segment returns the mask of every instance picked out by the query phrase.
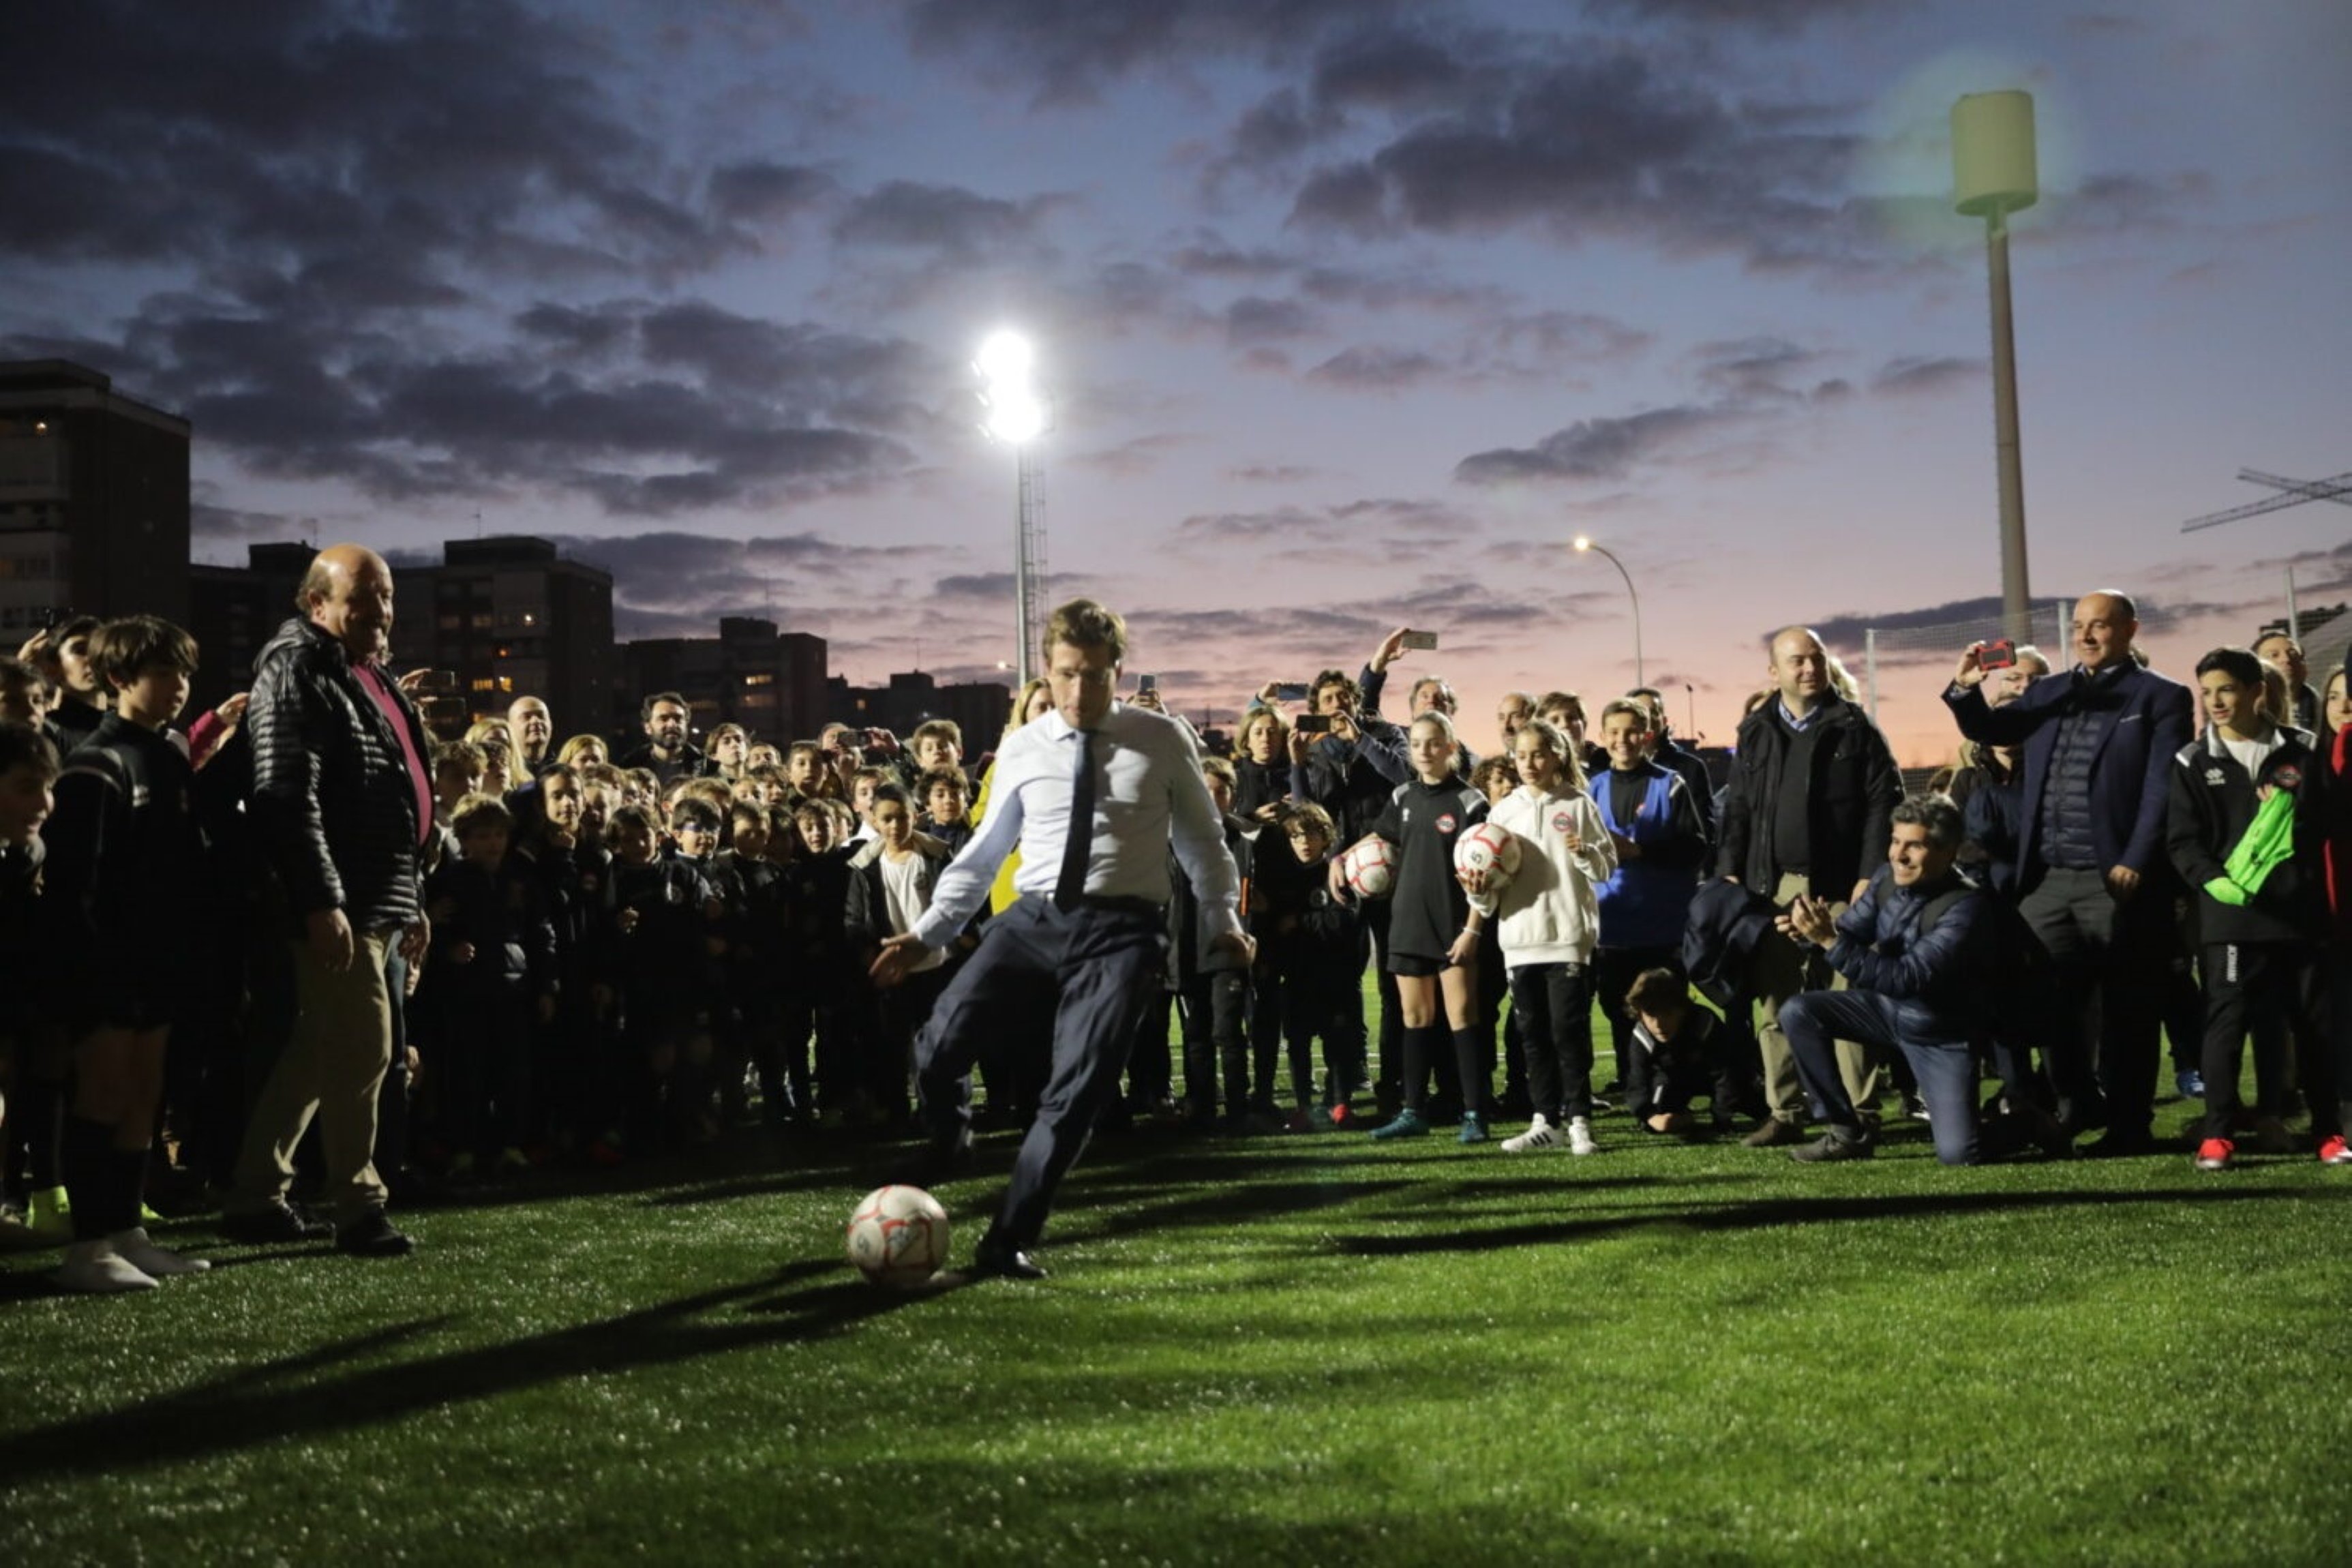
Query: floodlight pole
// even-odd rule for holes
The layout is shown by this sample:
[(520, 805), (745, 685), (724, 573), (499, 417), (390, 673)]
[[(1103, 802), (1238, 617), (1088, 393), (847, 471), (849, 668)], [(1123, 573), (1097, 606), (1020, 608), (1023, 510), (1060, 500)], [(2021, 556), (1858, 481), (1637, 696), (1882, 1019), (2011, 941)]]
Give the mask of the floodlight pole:
[(1962, 96), (1951, 111), (1956, 209), (1966, 216), (1981, 216), (1986, 223), (1993, 367), (1998, 496), (2004, 631), (2021, 641), (2032, 637), (2007, 216), (2034, 205), (2038, 196), (2033, 108), (2030, 94), (2011, 90)]
[(2023, 641), (2032, 636), (2013, 321), (2011, 285), (2009, 234), (2005, 213), (1996, 209), (1986, 217), (1990, 301), (1996, 444), (2004, 629), (2011, 638)]
[(1014, 447), (1017, 477), (1014, 551), (1018, 667), (1021, 688), (1024, 690), (1033, 675), (1034, 662), (1039, 656), (1038, 637), (1042, 629), (1035, 624), (1036, 579), (1034, 508), (1036, 486), (1035, 463), (1032, 445), (1024, 443)]

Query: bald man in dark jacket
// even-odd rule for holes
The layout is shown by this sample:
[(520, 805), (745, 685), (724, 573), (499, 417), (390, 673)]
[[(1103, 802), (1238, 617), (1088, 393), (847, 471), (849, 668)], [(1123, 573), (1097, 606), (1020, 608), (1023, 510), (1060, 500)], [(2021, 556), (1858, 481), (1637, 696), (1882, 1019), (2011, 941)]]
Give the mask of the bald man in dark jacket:
[(394, 1006), (385, 971), (397, 952), (419, 957), (427, 935), (420, 894), (433, 819), (426, 736), (415, 708), (382, 666), (393, 617), (392, 573), (377, 554), (353, 544), (322, 551), (306, 575), (298, 599), (305, 614), (286, 623), (258, 657), (247, 719), (256, 768), (250, 810), (256, 840), (289, 918), (297, 1011), (294, 1028), (255, 1106), (228, 1209), (230, 1231), (245, 1240), (293, 1241), (317, 1233), (287, 1202), (295, 1149), (314, 1115), (320, 1120), (328, 1198), (335, 1208), (337, 1246), (359, 1256), (401, 1256), (411, 1244), (385, 1217), (386, 1190), (373, 1165), (378, 1093), (393, 1052)]
[[(2140, 666), (2132, 651), (2139, 623), (2129, 597), (2106, 590), (2079, 600), (2072, 622), (2077, 666), (2034, 680), (2015, 700), (1997, 708), (1986, 703), (1980, 643), (1964, 652), (1945, 699), (1965, 737), (1984, 743), (2023, 748), (2018, 849), (2021, 912), (2052, 957), (2063, 1000), (2047, 1062), (2071, 1131), (2105, 1124), (2109, 1131), (2093, 1153), (2147, 1152), (2159, 1052), (2159, 1008), (2175, 882), (2164, 841), (2173, 758), (2191, 739), (2193, 704), (2187, 688)], [(2089, 1024), (2094, 1001), (2101, 1022), (2095, 1043)]]

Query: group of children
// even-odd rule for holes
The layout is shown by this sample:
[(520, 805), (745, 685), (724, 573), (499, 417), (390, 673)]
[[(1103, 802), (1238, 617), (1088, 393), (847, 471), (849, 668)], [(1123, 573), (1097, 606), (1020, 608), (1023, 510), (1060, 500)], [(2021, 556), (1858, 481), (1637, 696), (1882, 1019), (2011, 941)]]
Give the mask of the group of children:
[(425, 888), (434, 942), (416, 992), (413, 1037), (446, 1070), (422, 1074), (413, 1152), (429, 1172), (459, 1179), (530, 1165), (569, 1145), (596, 1162), (712, 1142), (728, 1122), (755, 1112), (772, 1129), (821, 1115), (846, 1127), (894, 1128), (908, 1119), (913, 1037), (976, 931), (898, 988), (877, 992), (863, 978), (876, 950), (925, 911), (939, 871), (971, 832), (961, 734), (950, 721), (927, 723), (909, 749), (920, 769), (867, 762), (845, 776), (809, 742), (769, 762), (746, 746), (712, 748), (714, 772), (663, 784), (650, 770), (615, 768), (576, 743), (503, 797), (485, 787), (481, 754), (497, 738), (448, 742), (433, 758), (436, 802), (453, 847)]
[[(1507, 991), (1505, 1106), (1528, 1117), (1504, 1150), (1594, 1152), (1594, 1003), (1612, 1025), (1630, 1126), (1657, 1134), (1721, 1131), (1755, 1102), (1754, 1050), (1740, 1024), (1695, 1004), (1678, 958), (1685, 915), (1709, 865), (1712, 815), (1648, 693), (1609, 701), (1591, 742), (1580, 701), (1561, 692), (1505, 724), (1509, 753), (1476, 762), (1442, 710), (1388, 725), (1339, 671), (1314, 683), (1307, 722), (1266, 703), (1243, 724), (1236, 757), (1201, 763), (1243, 876), (1255, 964), (1220, 968), (1179, 874), (1164, 989), (1139, 1028), (1126, 1104), (1243, 1131), (1346, 1128), (1370, 1090), (1380, 1141), (1422, 1137), (1452, 1113), (1465, 1144), (1491, 1136), (1498, 1004)], [(924, 914), (940, 870), (971, 835), (975, 804), (957, 727), (933, 721), (896, 757), (717, 734), (700, 777), (615, 767), (601, 737), (516, 736), (490, 720), (431, 758), (440, 851), (425, 892), (433, 933), (405, 1009), (405, 1073), (394, 1077), (378, 1153), (388, 1173), (460, 1182), (521, 1169), (568, 1149), (595, 1162), (711, 1142), (736, 1118), (887, 1129), (908, 1120), (913, 1040), (986, 917), (890, 989), (865, 980), (875, 952)], [(174, 731), (198, 651), (181, 629), (137, 616), (79, 628), (77, 650), (104, 686), (68, 715), (23, 663), (0, 659), (0, 942), (56, 984), (0, 988), (10, 1188), (31, 1200), (7, 1233), (71, 1237), (154, 1278), (202, 1268), (155, 1245), (142, 1228), (151, 1142), (163, 1117), (171, 1032), (207, 987), (196, 933), (234, 916), (210, 839), (235, 836), (236, 704)], [(2210, 728), (2176, 763), (2172, 858), (2209, 903), (2207, 1081), (2233, 1081), (2246, 1010), (2276, 998), (2298, 1039), (2322, 1033), (2327, 901), (2314, 801), (2343, 753), (2267, 716), (2252, 656), (2221, 649), (2199, 666)], [(1457, 867), (1462, 836), (1488, 822), (1517, 847), (1511, 875)], [(1341, 868), (1347, 850), (1368, 837), (1388, 846), (1393, 890), (1368, 898)], [(1038, 1068), (1013, 1043), (984, 1068), (992, 1095), (1017, 1112)], [(2232, 1097), (2217, 1095), (2200, 1163), (2229, 1162)], [(1377, 1061), (1361, 984), (1375, 950), (1383, 1001)], [(1015, 702), (1014, 724), (1033, 719), (1045, 699), (1037, 682)], [(2260, 1065), (2267, 1102), (2284, 1070), (2266, 1055)]]

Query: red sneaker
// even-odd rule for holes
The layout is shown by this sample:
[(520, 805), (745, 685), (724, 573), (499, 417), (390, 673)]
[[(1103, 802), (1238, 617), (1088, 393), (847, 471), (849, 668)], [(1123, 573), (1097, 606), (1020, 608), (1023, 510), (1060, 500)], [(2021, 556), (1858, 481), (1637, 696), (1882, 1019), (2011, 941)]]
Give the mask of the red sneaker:
[(2352, 1143), (2348, 1143), (2345, 1134), (2330, 1134), (2321, 1142), (2318, 1148), (2318, 1161), (2325, 1165), (2338, 1165), (2352, 1164)]
[(2235, 1146), (2229, 1139), (2209, 1138), (2200, 1142), (2194, 1162), (2195, 1168), (2201, 1171), (2221, 1171), (2231, 1167)]

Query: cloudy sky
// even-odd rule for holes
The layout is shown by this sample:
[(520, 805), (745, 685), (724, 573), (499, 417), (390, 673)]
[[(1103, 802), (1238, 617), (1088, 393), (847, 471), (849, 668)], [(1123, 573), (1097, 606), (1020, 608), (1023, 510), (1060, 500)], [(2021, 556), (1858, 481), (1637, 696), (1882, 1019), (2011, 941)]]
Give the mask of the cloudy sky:
[[(2338, 0), (713, 0), (669, 5), (77, 1), (13, 16), (0, 109), (0, 355), (68, 355), (195, 422), (199, 555), (237, 561), (251, 541), (356, 537), (394, 552), (490, 531), (549, 534), (614, 571), (624, 636), (705, 632), (720, 611), (761, 612), (832, 640), (835, 673), (979, 675), (1011, 657), (1012, 458), (979, 435), (970, 356), (991, 327), (1033, 333), (1058, 415), (1042, 450), (1053, 594), (1091, 592), (1130, 612), (1144, 668), (1191, 710), (1227, 712), (1259, 681), (1358, 661), (1392, 625), (1435, 627), (1480, 741), (1503, 689), (1630, 685), (1634, 639), (1623, 583), (1565, 541), (1587, 531), (1622, 557), (1641, 591), (1646, 674), (1725, 738), (1775, 625), (1813, 621), (1858, 665), (1863, 636), (1975, 615), (2000, 593), (1981, 226), (1949, 212), (1948, 110), (1960, 92), (2021, 86), (2037, 99), (2044, 201), (2016, 221), (2015, 266), (2027, 501), (2037, 600), (2114, 583), (2141, 594), (2168, 668), (2281, 611), (2290, 564), (2308, 605), (2352, 594), (2352, 511), (2321, 502), (2184, 536), (2182, 521), (2257, 498), (2241, 466), (2310, 479), (2352, 468), (2352, 12)], [(1907, 761), (1944, 748), (1935, 661), (1882, 661), (1883, 719)]]

